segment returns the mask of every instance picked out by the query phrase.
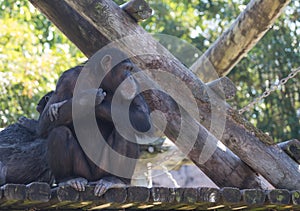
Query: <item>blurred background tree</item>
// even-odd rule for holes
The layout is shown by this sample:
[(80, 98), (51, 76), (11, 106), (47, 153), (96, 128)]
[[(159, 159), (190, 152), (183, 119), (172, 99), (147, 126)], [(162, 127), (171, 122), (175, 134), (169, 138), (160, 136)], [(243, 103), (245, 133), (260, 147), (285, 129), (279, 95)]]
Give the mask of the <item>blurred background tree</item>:
[(22, 115), (33, 118), (37, 118), (37, 113), (35, 110), (36, 104), (43, 95), (49, 91), (54, 89), (56, 80), (61, 72), (83, 61), (84, 57), (72, 43), (64, 36), (42, 15), (27, 1), (4, 0), (0, 0), (0, 59), (0, 127), (4, 127), (16, 121), (18, 117)]
[[(21, 115), (36, 118), (37, 114), (34, 110), (36, 103), (41, 96), (55, 87), (55, 82), (61, 72), (85, 60), (84, 56), (43, 16), (26, 1), (0, 0), (0, 35), (0, 58), (0, 76), (0, 127), (4, 127), (13, 122)], [(289, 74), (292, 69), (300, 66), (300, 0), (295, 0), (290, 3), (285, 12), (265, 36), (231, 72), (229, 76), (238, 88), (237, 97), (229, 103), (238, 109), (246, 105), (260, 95), (273, 84)], [(153, 16), (140, 24), (149, 32), (172, 35), (185, 40), (204, 52), (230, 25), (246, 6), (249, 0), (214, 1), (208, 0), (149, 0), (150, 5), (155, 11)], [(299, 75), (261, 102), (253, 109), (245, 113), (245, 117), (260, 129), (270, 134), (277, 142), (300, 137), (300, 128)], [(177, 46), (167, 46), (176, 54)], [(121, 0), (115, 0), (119, 4), (126, 2)]]

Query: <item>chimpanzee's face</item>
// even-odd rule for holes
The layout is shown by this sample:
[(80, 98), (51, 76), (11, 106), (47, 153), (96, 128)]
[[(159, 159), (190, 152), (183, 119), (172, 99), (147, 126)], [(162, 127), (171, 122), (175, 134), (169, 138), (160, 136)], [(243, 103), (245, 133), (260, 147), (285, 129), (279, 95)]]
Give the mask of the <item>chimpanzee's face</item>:
[[(132, 71), (137, 67), (132, 63), (128, 60), (122, 62), (114, 67), (111, 71), (111, 84), (113, 93), (118, 87), (121, 92), (121, 94), (124, 99), (131, 100), (135, 97), (138, 91), (138, 85), (132, 75)], [(126, 81), (123, 80), (127, 79), (126, 80)]]
[(127, 100), (132, 100), (136, 95), (138, 91), (138, 86), (137, 82), (133, 79), (132, 73), (136, 67), (131, 61), (127, 60), (126, 60), (122, 62), (113, 67), (111, 71), (106, 75), (102, 83), (102, 84), (104, 91), (109, 91), (114, 93), (117, 89), (118, 87), (120, 91), (123, 98)]
[(39, 113), (40, 114), (41, 114), (46, 106), (47, 103), (51, 97), (53, 93), (53, 91), (51, 91), (49, 92), (41, 98), (41, 99), (38, 103), (36, 109)]

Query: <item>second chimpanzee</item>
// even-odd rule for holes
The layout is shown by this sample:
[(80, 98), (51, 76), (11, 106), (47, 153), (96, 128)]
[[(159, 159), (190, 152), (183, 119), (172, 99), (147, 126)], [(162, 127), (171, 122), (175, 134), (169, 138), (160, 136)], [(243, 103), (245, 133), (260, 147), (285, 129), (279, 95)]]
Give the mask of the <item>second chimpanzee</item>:
[[(100, 58), (100, 68), (97, 70), (107, 72), (98, 89), (81, 91), (82, 99), (78, 103), (85, 104), (85, 95), (96, 94), (95, 110), (96, 118), (99, 129), (107, 144), (108, 148), (99, 149), (99, 159), (101, 159), (102, 167), (94, 163), (89, 155), (85, 153), (78, 141), (73, 127), (72, 110), (73, 96), (74, 90), (77, 80), (84, 67), (77, 67), (64, 72), (58, 81), (56, 89), (53, 93), (40, 117), (38, 131), (41, 136), (47, 137), (48, 141), (48, 158), (51, 169), (57, 181), (62, 182), (68, 180), (68, 184), (72, 185), (76, 190), (84, 190), (84, 186), (88, 181), (97, 182), (95, 190), (95, 195), (102, 195), (109, 188), (123, 183), (130, 184), (130, 177), (125, 178), (113, 175), (106, 169), (119, 168), (125, 169), (131, 177), (135, 167), (135, 162), (130, 163), (126, 162), (121, 159), (116, 160), (111, 156), (109, 146), (114, 151), (123, 156), (137, 159), (139, 155), (139, 147), (135, 140), (128, 140), (118, 132), (112, 119), (111, 108), (112, 100), (116, 90), (121, 83), (126, 79), (130, 81), (121, 91), (122, 101), (131, 101), (129, 112), (130, 121), (133, 127), (139, 132), (146, 132), (151, 128), (150, 113), (147, 104), (141, 94), (137, 95), (139, 86), (132, 76), (131, 71), (137, 67), (127, 58), (125, 54), (116, 49), (109, 49), (104, 52)], [(122, 103), (117, 108), (123, 109)], [(108, 167), (103, 170), (103, 166)]]

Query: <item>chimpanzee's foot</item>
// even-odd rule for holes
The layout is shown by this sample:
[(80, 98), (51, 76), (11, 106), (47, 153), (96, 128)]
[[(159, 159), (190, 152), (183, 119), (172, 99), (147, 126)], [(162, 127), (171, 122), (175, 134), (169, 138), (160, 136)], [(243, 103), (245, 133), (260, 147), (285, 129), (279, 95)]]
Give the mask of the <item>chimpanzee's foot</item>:
[(69, 185), (76, 190), (81, 192), (84, 191), (85, 191), (85, 187), (88, 183), (88, 181), (84, 178), (79, 177), (79, 178), (72, 179), (65, 182), (60, 183), (59, 186)]
[(62, 101), (57, 103), (55, 103), (49, 106), (49, 108), (47, 114), (49, 117), (51, 122), (52, 122), (58, 119), (59, 115), (58, 111), (61, 106), (67, 102), (67, 100)]
[(110, 188), (124, 187), (126, 186), (122, 181), (118, 179), (114, 180), (100, 179), (97, 183), (95, 188), (94, 191), (94, 195), (99, 197), (103, 195), (103, 194), (107, 192), (107, 190), (112, 189)]
[(30, 131), (31, 132), (36, 132), (36, 127), (38, 122), (36, 120), (27, 118), (28, 117), (21, 116), (18, 120), (18, 124), (22, 125), (24, 127)]

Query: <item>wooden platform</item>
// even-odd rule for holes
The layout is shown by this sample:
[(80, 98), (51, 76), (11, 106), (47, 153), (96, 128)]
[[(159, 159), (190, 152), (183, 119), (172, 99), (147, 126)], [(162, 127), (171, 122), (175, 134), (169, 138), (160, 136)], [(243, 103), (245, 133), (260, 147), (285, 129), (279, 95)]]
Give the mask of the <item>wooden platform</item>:
[(256, 208), (256, 210), (275, 209), (293, 209), (295, 210), (300, 209), (300, 191), (293, 191), (274, 189), (276, 190), (262, 190), (250, 189), (240, 190), (236, 188), (224, 188), (220, 189), (212, 188), (173, 188), (155, 187), (150, 189), (143, 187), (133, 187), (110, 189), (103, 197), (94, 197), (93, 192), (94, 187), (88, 186), (85, 192), (78, 192), (70, 187), (60, 187), (51, 189), (48, 184), (42, 183), (32, 183), (28, 185), (7, 184), (1, 187), (0, 198), (0, 209), (15, 210), (47, 210), (51, 209), (68, 210), (77, 209), (90, 210), (107, 209), (118, 210), (122, 209), (131, 210), (149, 209), (150, 210), (190, 210), (194, 209), (199, 210), (240, 210), (252, 208)]

